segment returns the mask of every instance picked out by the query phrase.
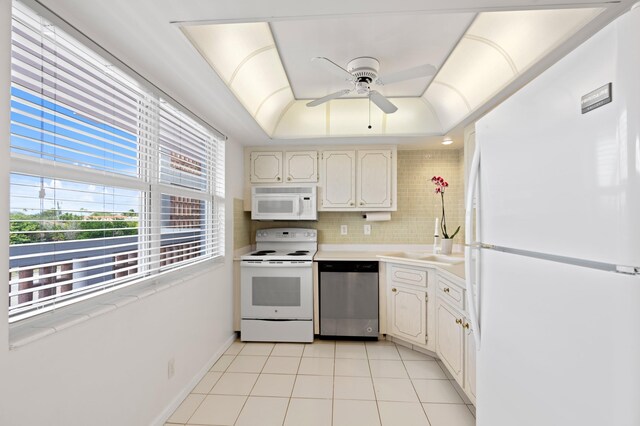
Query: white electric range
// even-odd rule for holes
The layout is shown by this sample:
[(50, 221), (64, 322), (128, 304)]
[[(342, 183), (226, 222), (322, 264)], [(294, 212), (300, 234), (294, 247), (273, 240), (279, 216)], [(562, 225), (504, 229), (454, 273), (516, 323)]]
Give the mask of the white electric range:
[(312, 261), (317, 249), (317, 231), (313, 229), (293, 228), (276, 228), (256, 231), (256, 251), (241, 256), (241, 341), (299, 342), (313, 342), (313, 282)]

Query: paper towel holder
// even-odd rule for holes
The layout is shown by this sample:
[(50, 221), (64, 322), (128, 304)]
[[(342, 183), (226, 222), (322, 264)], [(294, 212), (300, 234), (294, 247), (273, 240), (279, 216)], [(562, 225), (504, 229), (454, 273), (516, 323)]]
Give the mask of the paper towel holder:
[(361, 216), (367, 221), (390, 221), (391, 219), (391, 212), (366, 212)]

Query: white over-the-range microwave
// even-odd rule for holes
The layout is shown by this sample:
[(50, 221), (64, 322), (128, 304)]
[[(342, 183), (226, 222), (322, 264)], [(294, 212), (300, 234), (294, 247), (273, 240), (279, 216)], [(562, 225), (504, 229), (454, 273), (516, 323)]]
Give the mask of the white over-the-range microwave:
[(315, 186), (281, 186), (252, 186), (252, 208), (251, 218), (255, 220), (317, 220), (317, 199)]

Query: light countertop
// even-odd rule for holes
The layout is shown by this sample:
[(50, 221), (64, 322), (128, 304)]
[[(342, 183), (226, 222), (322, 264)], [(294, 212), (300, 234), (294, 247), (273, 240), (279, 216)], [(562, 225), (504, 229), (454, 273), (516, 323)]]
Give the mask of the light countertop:
[[(432, 267), (449, 274), (456, 278), (465, 279), (465, 271), (464, 262), (451, 265), (426, 261), (418, 259), (412, 259), (404, 257), (394, 256), (399, 253), (396, 251), (364, 251), (356, 250), (352, 251), (344, 250), (319, 250), (314, 257), (314, 261), (383, 261), (423, 267)], [(462, 253), (455, 253), (451, 256), (458, 256), (462, 257)]]

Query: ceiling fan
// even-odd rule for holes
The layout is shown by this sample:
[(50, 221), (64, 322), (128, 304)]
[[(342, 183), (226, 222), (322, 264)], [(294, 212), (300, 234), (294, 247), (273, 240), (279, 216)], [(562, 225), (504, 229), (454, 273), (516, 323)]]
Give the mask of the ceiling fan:
[(326, 70), (338, 76), (343, 78), (354, 85), (352, 89), (345, 89), (312, 101), (306, 104), (309, 107), (315, 107), (328, 101), (348, 94), (355, 91), (358, 94), (366, 94), (370, 100), (384, 112), (388, 114), (396, 112), (398, 108), (383, 95), (377, 91), (371, 89), (371, 84), (386, 85), (406, 80), (433, 75), (435, 74), (436, 68), (432, 65), (427, 64), (383, 76), (378, 76), (379, 66), (379, 61), (372, 57), (359, 57), (350, 61), (345, 69), (325, 57), (315, 57), (311, 59)]

